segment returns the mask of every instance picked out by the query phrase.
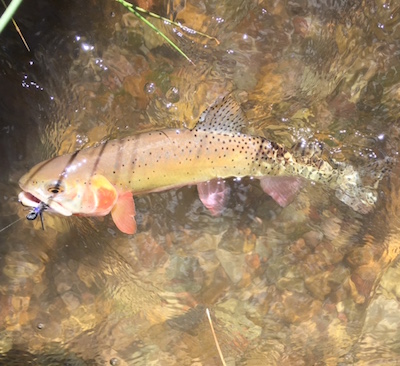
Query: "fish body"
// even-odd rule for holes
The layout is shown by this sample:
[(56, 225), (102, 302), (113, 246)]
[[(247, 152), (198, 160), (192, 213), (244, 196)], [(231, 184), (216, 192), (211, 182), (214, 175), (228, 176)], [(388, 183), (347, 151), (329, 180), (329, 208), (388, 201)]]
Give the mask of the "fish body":
[(118, 228), (125, 233), (134, 233), (136, 228), (133, 196), (196, 184), (202, 201), (215, 214), (222, 212), (227, 193), (223, 178), (242, 177), (249, 176), (260, 179), (262, 188), (284, 207), (301, 185), (301, 178), (325, 184), (334, 189), (338, 198), (359, 212), (366, 213), (372, 209), (376, 200), (375, 187), (362, 187), (359, 175), (351, 165), (341, 164), (334, 166), (322, 158), (320, 149), (312, 145), (298, 147), (292, 151), (265, 138), (241, 133), (245, 118), (237, 102), (230, 96), (218, 102), (203, 114), (194, 129), (171, 129), (144, 133), (118, 140), (107, 141), (100, 145), (44, 161), (33, 168), (19, 180), (22, 191), (19, 197), (23, 204), (36, 206), (43, 202), (56, 212), (66, 215), (104, 216), (111, 213)]

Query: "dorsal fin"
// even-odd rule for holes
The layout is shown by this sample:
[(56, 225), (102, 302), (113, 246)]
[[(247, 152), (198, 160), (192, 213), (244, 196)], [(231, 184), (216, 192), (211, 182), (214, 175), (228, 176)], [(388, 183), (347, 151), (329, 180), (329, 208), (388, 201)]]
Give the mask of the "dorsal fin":
[(238, 102), (230, 95), (228, 95), (203, 112), (199, 120), (194, 129), (196, 131), (212, 131), (224, 133), (239, 133), (246, 124), (246, 118)]

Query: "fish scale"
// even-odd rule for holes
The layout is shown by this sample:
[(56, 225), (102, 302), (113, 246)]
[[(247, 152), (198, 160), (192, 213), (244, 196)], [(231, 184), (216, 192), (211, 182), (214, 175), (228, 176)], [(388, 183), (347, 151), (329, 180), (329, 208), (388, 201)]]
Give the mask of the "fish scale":
[[(138, 135), (134, 141), (122, 140), (120, 144), (106, 147), (100, 160), (95, 174), (107, 175), (111, 183), (126, 189), (130, 189), (134, 194), (138, 194), (207, 181), (215, 178), (242, 177), (250, 175), (261, 176), (269, 170), (266, 164), (258, 175), (253, 167), (262, 140), (243, 135), (233, 135), (215, 133), (208, 131), (172, 130), (164, 130), (162, 134), (155, 133)], [(111, 156), (116, 157), (116, 150), (122, 151), (118, 160), (109, 161)], [(108, 171), (110, 164), (114, 164), (115, 174), (110, 175)], [(88, 159), (84, 153), (80, 158)]]

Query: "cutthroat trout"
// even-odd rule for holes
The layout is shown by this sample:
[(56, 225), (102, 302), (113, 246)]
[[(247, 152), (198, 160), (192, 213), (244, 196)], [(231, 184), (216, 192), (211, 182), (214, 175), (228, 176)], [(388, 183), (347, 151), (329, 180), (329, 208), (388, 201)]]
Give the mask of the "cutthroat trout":
[[(110, 140), (99, 145), (47, 160), (35, 166), (19, 180), (22, 191), (18, 199), (25, 205), (36, 207), (44, 203), (52, 210), (62, 215), (103, 216), (111, 213), (114, 223), (123, 233), (132, 234), (136, 231), (134, 195), (156, 192), (193, 184), (197, 185), (200, 199), (215, 216), (222, 212), (228, 191), (224, 183), (224, 178), (252, 176), (259, 179), (263, 190), (283, 206), (289, 204), (300, 187), (303, 178), (324, 184), (335, 190), (336, 197), (359, 213), (368, 213), (374, 206), (377, 199), (376, 186), (363, 187), (359, 175), (350, 164), (326, 162), (322, 157), (321, 150), (315, 145), (299, 146), (292, 150), (264, 138), (241, 133), (245, 123), (245, 117), (239, 105), (232, 97), (228, 96), (217, 102), (203, 113), (194, 129), (173, 129), (144, 133), (119, 140)], [(377, 183), (383, 174), (378, 173)]]

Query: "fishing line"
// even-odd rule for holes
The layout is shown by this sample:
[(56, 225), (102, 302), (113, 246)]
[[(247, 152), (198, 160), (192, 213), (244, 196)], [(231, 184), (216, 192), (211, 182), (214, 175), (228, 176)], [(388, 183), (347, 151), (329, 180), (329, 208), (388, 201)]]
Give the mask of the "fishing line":
[(18, 219), (4, 227), (5, 228), (0, 229), (0, 233), (7, 229), (16, 223), (22, 220), (24, 218), (20, 218)]
[[(44, 230), (44, 226), (43, 213), (48, 207), (48, 205), (43, 202), (39, 202), (41, 203), (36, 207), (32, 208), (29, 213), (25, 216), (25, 218), (31, 221), (36, 219), (39, 215), (41, 221), (42, 229), (43, 230)], [(22, 217), (9, 224), (1, 229), (0, 228), (0, 233), (4, 231), (16, 223), (24, 219), (23, 217)]]

